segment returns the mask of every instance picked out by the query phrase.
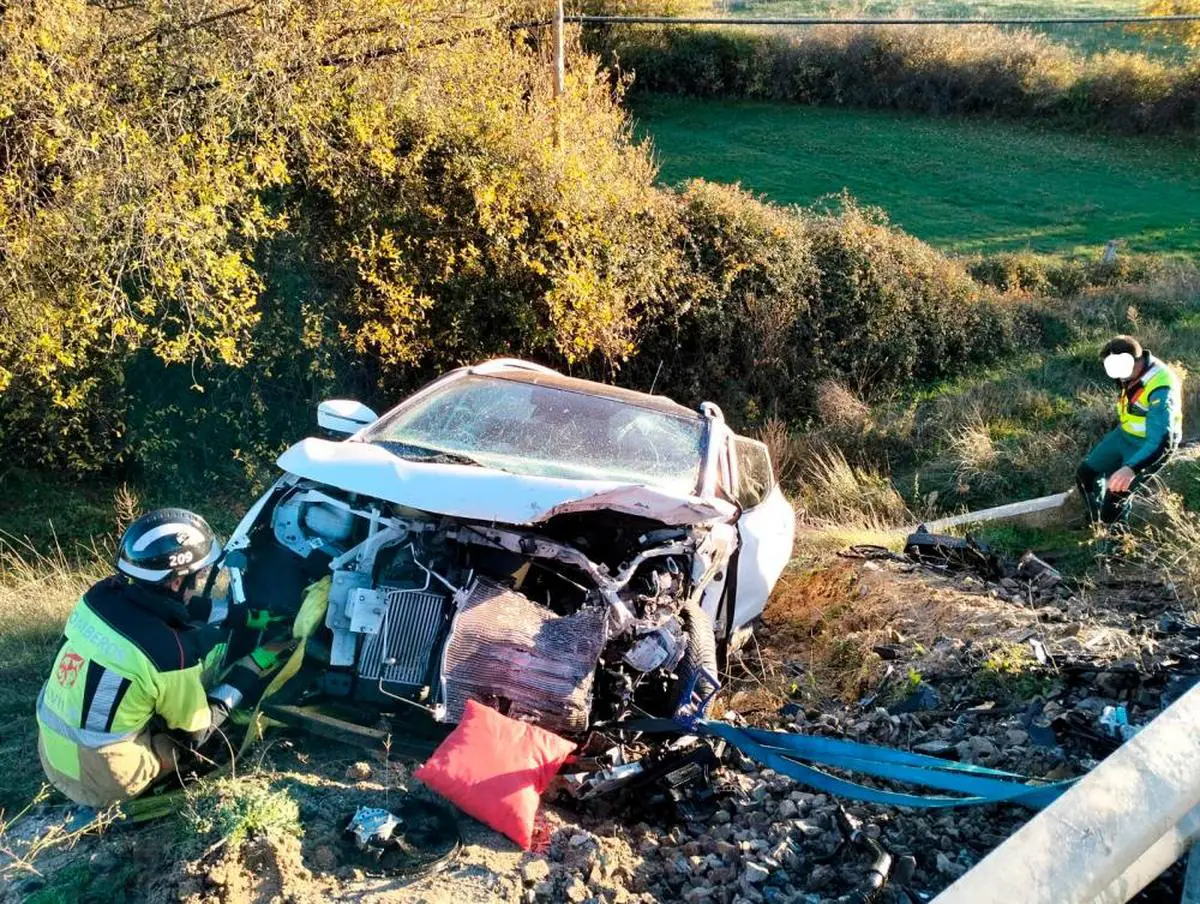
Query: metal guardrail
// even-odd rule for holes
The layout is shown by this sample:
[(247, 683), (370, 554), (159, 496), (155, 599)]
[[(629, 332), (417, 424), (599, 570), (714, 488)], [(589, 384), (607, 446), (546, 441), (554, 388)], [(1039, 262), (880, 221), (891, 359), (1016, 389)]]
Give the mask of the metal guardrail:
[(1200, 826), (1200, 688), (1191, 689), (1143, 729), (936, 898), (934, 904), (1081, 904), (1125, 902), (1189, 849)]

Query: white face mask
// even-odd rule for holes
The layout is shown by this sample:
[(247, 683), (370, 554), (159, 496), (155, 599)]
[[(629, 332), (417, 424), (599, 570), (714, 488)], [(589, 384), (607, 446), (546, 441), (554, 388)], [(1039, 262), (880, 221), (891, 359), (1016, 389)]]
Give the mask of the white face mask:
[(1107, 355), (1104, 359), (1103, 364), (1105, 371), (1109, 377), (1115, 380), (1127, 380), (1132, 377), (1135, 366), (1135, 359), (1133, 355), (1128, 353)]

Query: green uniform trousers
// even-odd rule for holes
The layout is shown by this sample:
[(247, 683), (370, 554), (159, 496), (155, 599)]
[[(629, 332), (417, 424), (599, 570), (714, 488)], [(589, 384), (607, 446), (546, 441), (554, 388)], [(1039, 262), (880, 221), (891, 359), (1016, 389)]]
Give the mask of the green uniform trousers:
[(1167, 456), (1163, 457), (1137, 474), (1128, 492), (1122, 493), (1108, 492), (1106, 479), (1126, 464), (1142, 446), (1145, 441), (1126, 432), (1120, 428), (1116, 428), (1105, 435), (1089, 453), (1077, 471), (1076, 480), (1091, 519), (1109, 525), (1123, 526), (1128, 523), (1132, 493), (1165, 463)]

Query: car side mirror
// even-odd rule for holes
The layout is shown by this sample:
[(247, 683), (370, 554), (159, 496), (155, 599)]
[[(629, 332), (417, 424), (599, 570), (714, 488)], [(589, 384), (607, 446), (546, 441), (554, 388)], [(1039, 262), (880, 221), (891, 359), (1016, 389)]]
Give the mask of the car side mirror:
[(372, 409), (356, 401), (350, 400), (328, 400), (318, 404), (317, 415), (318, 426), (333, 433), (348, 435), (353, 434), (377, 420), (378, 416)]

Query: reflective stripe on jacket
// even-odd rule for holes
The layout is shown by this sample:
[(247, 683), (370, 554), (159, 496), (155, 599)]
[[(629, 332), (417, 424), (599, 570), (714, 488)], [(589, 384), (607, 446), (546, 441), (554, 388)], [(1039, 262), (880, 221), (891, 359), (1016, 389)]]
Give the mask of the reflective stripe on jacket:
[(133, 738), (147, 727), (152, 717), (160, 716), (167, 727), (193, 733), (209, 727), (210, 710), (201, 678), (206, 656), (213, 648), (216, 637), (213, 631), (189, 628), (186, 609), (176, 601), (112, 577), (92, 587), (77, 604), (69, 617), (52, 670), (37, 699), (37, 718), (47, 760), (56, 769), (71, 778), (79, 778), (78, 747), (98, 749)]
[(1122, 430), (1135, 437), (1146, 438), (1146, 422), (1152, 395), (1159, 390), (1167, 389), (1165, 402), (1169, 407), (1172, 442), (1177, 444), (1182, 438), (1182, 381), (1174, 371), (1164, 363), (1146, 354), (1147, 368), (1140, 379), (1125, 388), (1117, 401), (1117, 411)]

